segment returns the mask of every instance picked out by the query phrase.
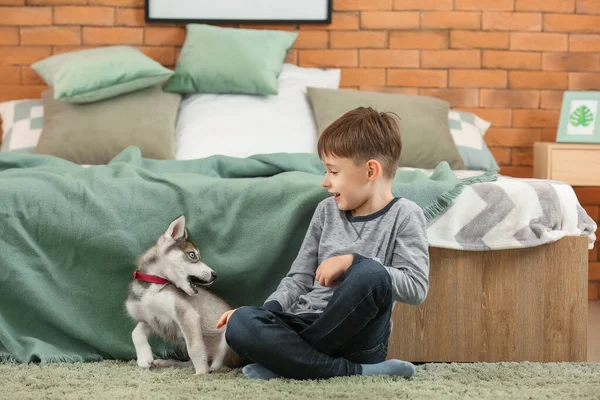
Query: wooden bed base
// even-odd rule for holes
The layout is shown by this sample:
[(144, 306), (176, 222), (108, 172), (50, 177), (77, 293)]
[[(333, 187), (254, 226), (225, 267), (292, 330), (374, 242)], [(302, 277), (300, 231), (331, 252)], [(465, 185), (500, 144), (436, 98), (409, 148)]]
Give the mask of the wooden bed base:
[(586, 237), (565, 237), (557, 242), (532, 248), (476, 252), (431, 248), (430, 290), (426, 301), (418, 307), (397, 302), (393, 312), (393, 327), (388, 348), (388, 358), (397, 358), (417, 362), (469, 362), (532, 361), (539, 362), (562, 361), (587, 361), (587, 310), (588, 254)]

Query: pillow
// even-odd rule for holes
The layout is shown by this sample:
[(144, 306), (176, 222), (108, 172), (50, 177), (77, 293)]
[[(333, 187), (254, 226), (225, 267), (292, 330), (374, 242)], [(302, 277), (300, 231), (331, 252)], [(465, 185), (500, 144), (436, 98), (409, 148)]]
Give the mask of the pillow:
[(36, 62), (31, 66), (54, 91), (54, 99), (74, 103), (88, 103), (106, 99), (155, 85), (168, 79), (174, 72), (164, 67), (159, 63), (153, 60), (136, 48), (129, 46), (109, 46), (55, 55)]
[(2, 119), (2, 137), (0, 151), (16, 151), (29, 153), (33, 152), (38, 142), (42, 127), (43, 121), (43, 107), (41, 99), (29, 99), (27, 100), (17, 100), (0, 103), (0, 116)]
[(231, 28), (224, 28), (206, 25), (187, 24), (187, 35), (175, 68), (175, 73), (166, 84), (164, 91), (180, 93), (221, 93), (256, 94), (265, 95), (278, 93), (277, 79), (287, 54), (297, 37), (296, 32)]
[(246, 157), (254, 154), (287, 152), (296, 153), (316, 153), (317, 131), (311, 109), (306, 96), (306, 87), (310, 85), (320, 87), (335, 88), (339, 87), (340, 73), (338, 69), (325, 70), (314, 68), (303, 68), (285, 63), (278, 80), (279, 94), (270, 96), (257, 96), (237, 94), (196, 94), (187, 96), (182, 102), (179, 113), (176, 130), (176, 159), (202, 158), (217, 154), (239, 157)]
[(483, 137), (491, 124), (472, 113), (452, 110), (448, 114), (450, 131), (458, 150), (468, 170), (477, 170), (500, 169), (492, 154), (484, 141)]
[(403, 148), (399, 163), (399, 167), (408, 167), (429, 169), (434, 168), (442, 161), (447, 161), (452, 169), (465, 169), (464, 163), (450, 134), (448, 116), (449, 104), (442, 100), (426, 96), (372, 92), (343, 89), (337, 90), (314, 88), (308, 88), (308, 94), (317, 123), (319, 133), (345, 113), (360, 106), (369, 106), (381, 112), (385, 111), (393, 112), (401, 118), (401, 131)]
[(174, 130), (178, 107), (181, 99), (180, 95), (163, 92), (159, 84), (155, 86), (123, 95), (112, 99), (86, 104), (71, 104), (55, 100), (51, 89), (42, 94), (44, 109), (44, 122), (42, 132), (35, 153), (53, 155), (80, 164), (96, 165), (109, 163), (117, 154), (129, 146), (137, 146), (141, 151), (143, 157), (155, 159), (174, 159)]

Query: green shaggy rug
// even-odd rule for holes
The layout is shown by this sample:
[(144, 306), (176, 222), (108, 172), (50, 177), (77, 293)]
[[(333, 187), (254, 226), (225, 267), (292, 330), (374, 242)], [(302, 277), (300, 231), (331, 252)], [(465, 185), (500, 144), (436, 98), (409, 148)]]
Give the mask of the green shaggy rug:
[(409, 380), (386, 377), (348, 377), (319, 381), (297, 381), (289, 380), (255, 381), (247, 379), (237, 370), (205, 376), (195, 376), (190, 369), (167, 369), (147, 371), (139, 369), (131, 362), (104, 361), (97, 363), (30, 365), (0, 363), (0, 399), (207, 399), (319, 399), (565, 399), (600, 399), (600, 363), (504, 363), (424, 364), (418, 366), (416, 375)]

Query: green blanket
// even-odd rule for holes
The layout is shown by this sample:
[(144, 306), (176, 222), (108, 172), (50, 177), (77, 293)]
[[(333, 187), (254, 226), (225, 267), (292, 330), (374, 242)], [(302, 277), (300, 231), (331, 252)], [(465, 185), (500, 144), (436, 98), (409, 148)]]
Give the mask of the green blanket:
[[(108, 165), (85, 168), (51, 156), (0, 152), (0, 356), (22, 362), (85, 361), (103, 359), (131, 359), (136, 355), (129, 335), (134, 324), (126, 313), (124, 302), (137, 257), (154, 243), (171, 221), (185, 213), (190, 237), (198, 245), (202, 257), (219, 275), (212, 289), (236, 307), (243, 305), (260, 305), (287, 272), (298, 251), (314, 209), (329, 194), (320, 185), (324, 170), (317, 156), (308, 154), (259, 155), (244, 159), (219, 156), (187, 161), (156, 161), (142, 158), (138, 149), (133, 147), (125, 150)], [(477, 179), (459, 180), (445, 163), (441, 163), (430, 178), (420, 171), (399, 171), (394, 182), (394, 194), (413, 200), (425, 210), (427, 218), (432, 218), (445, 209), (467, 183), (497, 179), (492, 171)], [(156, 341), (164, 355), (169, 353), (169, 345)]]

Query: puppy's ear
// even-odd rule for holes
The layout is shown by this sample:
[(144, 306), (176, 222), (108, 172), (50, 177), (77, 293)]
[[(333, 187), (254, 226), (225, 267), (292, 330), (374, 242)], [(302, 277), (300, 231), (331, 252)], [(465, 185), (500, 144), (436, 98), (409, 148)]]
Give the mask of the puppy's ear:
[(167, 229), (164, 233), (164, 237), (167, 239), (172, 239), (177, 240), (186, 237), (187, 239), (187, 231), (185, 227), (185, 216), (181, 215), (171, 223)]

